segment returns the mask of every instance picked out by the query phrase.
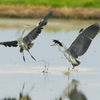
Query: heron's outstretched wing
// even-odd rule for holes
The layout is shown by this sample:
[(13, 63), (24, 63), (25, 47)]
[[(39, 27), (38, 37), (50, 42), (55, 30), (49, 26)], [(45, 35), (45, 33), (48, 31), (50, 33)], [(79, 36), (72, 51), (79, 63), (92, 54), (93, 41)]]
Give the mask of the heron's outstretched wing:
[(25, 43), (29, 43), (35, 39), (41, 32), (42, 28), (43, 30), (43, 25), (44, 27), (47, 23), (47, 21), (51, 16), (53, 12), (49, 12), (44, 18), (44, 19), (41, 20), (37, 26), (28, 33), (28, 35), (26, 35), (23, 39), (24, 42), (25, 40)]
[(100, 29), (100, 25), (97, 23), (96, 23), (92, 25), (87, 28), (83, 31), (83, 35), (92, 39), (96, 36)]
[(89, 46), (92, 41), (92, 39), (96, 36), (100, 29), (100, 28), (99, 24), (95, 23), (97, 24), (94, 24), (85, 29), (82, 33), (78, 35), (78, 36), (72, 44), (68, 49), (71, 53), (73, 57), (77, 57), (83, 55), (87, 50)]
[(18, 45), (18, 41), (16, 40), (14, 41), (10, 41), (4, 42), (0, 42), (0, 45), (3, 45), (7, 47), (8, 46), (9, 47), (14, 46), (12, 47), (17, 47)]

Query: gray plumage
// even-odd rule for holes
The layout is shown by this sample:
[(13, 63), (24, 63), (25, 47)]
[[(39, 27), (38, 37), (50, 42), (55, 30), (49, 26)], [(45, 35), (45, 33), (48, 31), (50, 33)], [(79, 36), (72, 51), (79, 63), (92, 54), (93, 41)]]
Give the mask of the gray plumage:
[(42, 29), (43, 29), (43, 25), (44, 27), (47, 23), (47, 21), (51, 16), (53, 12), (49, 12), (44, 18), (44, 19), (39, 22), (38, 26), (37, 26), (26, 35), (23, 39), (24, 42), (26, 43), (30, 43), (35, 39), (36, 39), (39, 34), (40, 34)]
[[(25, 26), (25, 27), (21, 36), (16, 40), (12, 41), (0, 42), (0, 44), (5, 46), (8, 47), (6, 46), (11, 47), (13, 47), (11, 46), (15, 47), (19, 46), (20, 47), (20, 51), (22, 54), (24, 49), (25, 51), (26, 49), (34, 60), (36, 59), (31, 55), (31, 53), (29, 51), (30, 48), (32, 48), (34, 43), (31, 42), (37, 38), (37, 37), (41, 32), (43, 28), (43, 26), (45, 26), (46, 25), (48, 20), (52, 15), (53, 12), (51, 10), (39, 23), (36, 27), (31, 30), (25, 37), (23, 37), (24, 31), (25, 33), (26, 27), (29, 25)], [(23, 53), (23, 60), (25, 61), (25, 58)]]
[(95, 23), (97, 24), (94, 24), (90, 26), (84, 30), (83, 31), (82, 33), (78, 35), (78, 36), (69, 48), (68, 51), (72, 52), (70, 53), (74, 55), (72, 56), (75, 57), (75, 58), (84, 54), (87, 50), (89, 46), (92, 41), (92, 39), (96, 36), (100, 29), (100, 28), (99, 24)]
[[(97, 34), (99, 32), (100, 28), (99, 24), (96, 23), (88, 27), (84, 30), (83, 29), (80, 31), (78, 32), (80, 33), (68, 49), (65, 47), (64, 43), (60, 42), (62, 41), (57, 40), (53, 40), (54, 43), (55, 41), (56, 46), (58, 44), (60, 51), (62, 51), (62, 52), (64, 55), (73, 66), (73, 69), (76, 65), (77, 66), (81, 63), (77, 60), (78, 56), (81, 56), (86, 52), (92, 41), (93, 38), (94, 40), (94, 38)], [(64, 47), (64, 51), (63, 52), (60, 48), (60, 47)]]

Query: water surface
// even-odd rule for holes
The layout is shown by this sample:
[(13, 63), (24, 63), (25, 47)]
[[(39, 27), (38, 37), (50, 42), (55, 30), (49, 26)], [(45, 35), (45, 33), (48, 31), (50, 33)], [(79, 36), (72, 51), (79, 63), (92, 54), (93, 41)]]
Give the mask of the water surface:
[[(11, 48), (0, 45), (0, 81), (0, 98), (2, 99), (5, 97), (13, 97), (18, 98), (19, 96), (19, 92), (22, 91), (23, 84), (25, 83), (23, 94), (28, 94), (32, 99), (33, 100), (56, 100), (56, 99), (60, 100), (61, 96), (62, 97), (64, 98), (61, 100), (79, 100), (77, 99), (71, 99), (69, 95), (69, 91), (73, 91), (79, 96), (82, 94), (84, 99), (78, 99), (81, 100), (86, 100), (85, 97), (88, 100), (95, 100), (99, 99), (100, 87), (100, 63), (99, 59), (100, 49), (99, 45), (100, 39), (100, 34), (99, 34), (95, 37), (88, 50), (83, 56), (79, 57), (79, 60), (81, 63), (76, 69), (71, 72), (70, 76), (64, 75), (63, 72), (67, 70), (68, 66), (72, 68), (71, 64), (68, 64), (67, 61), (63, 55), (58, 49), (57, 47), (53, 47), (49, 46), (53, 43), (52, 39), (58, 39), (62, 41), (66, 44), (67, 47), (69, 47), (73, 41), (77, 36), (79, 34), (78, 30), (73, 30), (65, 31), (61, 30), (57, 31), (51, 31), (43, 30), (42, 32), (34, 42), (34, 46), (30, 51), (37, 61), (34, 61), (30, 56), (27, 51), (24, 51), (26, 62), (23, 61), (22, 55), (19, 51), (19, 47), (13, 48), (15, 47), (11, 47)], [(9, 28), (11, 29), (1, 29), (0, 32), (0, 41), (9, 41), (14, 40), (18, 38), (22, 32), (22, 29), (15, 28), (13, 29)], [(48, 69), (48, 73), (43, 74), (42, 72), (44, 69), (46, 65)], [(30, 31), (26, 30), (25, 34), (26, 34)], [(74, 89), (71, 89), (72, 85)], [(73, 95), (70, 96), (73, 97)]]

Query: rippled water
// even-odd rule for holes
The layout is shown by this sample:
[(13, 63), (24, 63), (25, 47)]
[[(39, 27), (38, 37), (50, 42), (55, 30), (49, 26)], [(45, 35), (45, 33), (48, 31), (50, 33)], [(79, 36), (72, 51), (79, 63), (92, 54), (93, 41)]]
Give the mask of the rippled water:
[[(81, 64), (74, 70), (73, 70), (69, 76), (68, 76), (62, 73), (67, 70), (68, 66), (73, 67), (67, 63), (67, 61), (63, 55), (58, 49), (57, 47), (53, 47), (49, 46), (53, 43), (52, 39), (58, 39), (62, 41), (66, 44), (67, 47), (69, 47), (78, 34), (78, 30), (62, 31), (46, 31), (44, 30), (38, 37), (34, 42), (34, 46), (30, 51), (35, 58), (36, 58), (37, 62), (32, 59), (28, 53), (29, 52), (24, 52), (26, 60), (26, 62), (23, 61), (22, 55), (19, 51), (19, 47), (13, 48), (15, 47), (11, 47), (11, 48), (0, 45), (0, 96), (1, 99), (9, 97), (14, 98), (12, 97), (18, 98), (19, 96), (19, 92), (23, 91), (22, 90), (23, 84), (25, 84), (25, 86), (23, 92), (24, 95), (28, 94), (32, 99), (33, 100), (61, 100), (60, 98), (64, 98), (62, 100), (87, 100), (97, 100), (99, 99), (100, 91), (100, 60), (99, 56), (100, 52), (100, 48), (99, 46), (100, 40), (100, 34), (97, 35), (90, 46), (87, 52), (83, 56), (79, 57), (79, 61), (81, 61)], [(1, 29), (0, 32), (0, 42), (3, 41), (9, 41), (17, 39), (20, 35), (22, 31), (22, 29)], [(48, 73), (41, 73), (44, 69), (46, 65), (48, 69)], [(24, 33), (27, 34), (28, 30)], [(78, 97), (80, 98), (82, 99), (78, 99)], [(73, 97), (74, 99), (70, 98)], [(73, 91), (74, 95), (72, 93)], [(74, 98), (77, 97), (76, 99)]]

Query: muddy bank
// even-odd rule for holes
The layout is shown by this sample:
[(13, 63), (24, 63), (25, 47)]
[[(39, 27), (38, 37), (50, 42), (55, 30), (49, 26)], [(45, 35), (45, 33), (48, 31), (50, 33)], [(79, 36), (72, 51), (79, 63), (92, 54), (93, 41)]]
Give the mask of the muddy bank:
[[(47, 13), (50, 9), (50, 7), (38, 6), (14, 6), (0, 5), (0, 18), (39, 18), (44, 17), (45, 13), (46, 15)], [(100, 19), (100, 9), (88, 8), (68, 8), (65, 7), (61, 8), (52, 8), (53, 13), (54, 12), (52, 16), (52, 18), (64, 18), (71, 19), (69, 18), (74, 19)]]
[[(69, 30), (77, 30), (75, 29), (80, 30), (81, 28), (85, 28), (90, 25), (94, 23), (99, 23), (100, 25), (100, 20), (87, 20), (79, 19), (81, 20), (69, 19), (62, 19), (58, 18), (60, 19), (54, 18), (50, 18), (52, 19), (49, 19), (48, 23), (44, 28), (44, 30), (52, 30), (56, 31), (61, 30), (66, 30), (64, 31)], [(21, 29), (22, 30), (24, 28), (25, 24), (30, 24), (30, 26), (26, 29), (30, 29), (29, 30), (36, 26), (38, 22), (42, 19), (40, 18), (37, 19), (35, 18), (30, 19), (26, 18), (19, 19), (17, 18), (0, 18), (0, 29), (4, 29), (13, 28)]]

